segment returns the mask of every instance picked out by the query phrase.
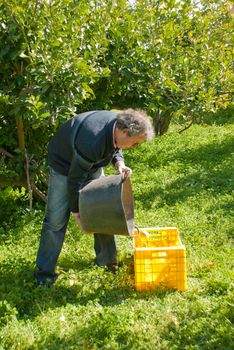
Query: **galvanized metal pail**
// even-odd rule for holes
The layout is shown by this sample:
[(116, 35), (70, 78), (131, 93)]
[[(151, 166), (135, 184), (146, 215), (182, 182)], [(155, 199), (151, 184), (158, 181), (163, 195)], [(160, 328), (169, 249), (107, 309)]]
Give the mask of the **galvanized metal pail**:
[(117, 175), (104, 176), (90, 182), (80, 190), (79, 201), (79, 206), (80, 218), (83, 230), (88, 233), (101, 233), (105, 234), (128, 235), (132, 236), (134, 232), (134, 203), (130, 179), (122, 174)]

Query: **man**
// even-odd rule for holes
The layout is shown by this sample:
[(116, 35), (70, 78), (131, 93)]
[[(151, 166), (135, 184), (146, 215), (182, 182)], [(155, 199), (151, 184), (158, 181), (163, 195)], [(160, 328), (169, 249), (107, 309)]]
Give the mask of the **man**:
[[(36, 261), (38, 269), (34, 274), (37, 284), (50, 285), (56, 281), (57, 277), (55, 269), (58, 258), (61, 251), (70, 214), (71, 211), (77, 223), (81, 226), (79, 212), (79, 190), (89, 182), (102, 176), (102, 167), (108, 165), (111, 161), (118, 173), (127, 173), (132, 170), (125, 166), (122, 151), (126, 148), (133, 148), (138, 144), (154, 137), (153, 127), (148, 116), (141, 110), (128, 109), (118, 113), (109, 111), (95, 111), (83, 113), (74, 117), (61, 126), (50, 142), (48, 147), (49, 169), (49, 179), (46, 214), (43, 223), (39, 248)], [(94, 248), (96, 256), (95, 263), (99, 266), (115, 266), (117, 253), (115, 236), (95, 233), (94, 238)]]

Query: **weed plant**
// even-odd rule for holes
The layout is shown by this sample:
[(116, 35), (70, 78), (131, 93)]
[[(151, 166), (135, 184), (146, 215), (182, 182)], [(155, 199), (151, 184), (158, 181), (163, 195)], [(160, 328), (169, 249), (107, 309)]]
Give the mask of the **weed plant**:
[[(133, 243), (131, 238), (118, 236), (119, 259), (124, 263), (114, 274), (93, 265), (93, 237), (82, 233), (71, 218), (63, 249), (58, 264), (59, 279), (52, 288), (41, 287), (36, 288), (32, 279), (44, 210), (43, 206), (35, 205), (31, 213), (27, 211), (24, 191), (3, 190), (0, 195), (1, 218), (0, 275), (0, 349), (97, 350), (121, 350), (230, 350), (234, 348), (233, 337), (233, 283), (232, 265), (233, 251), (232, 247), (233, 229), (233, 143), (234, 124), (224, 122), (217, 125), (206, 124), (194, 126), (182, 134), (173, 129), (167, 135), (141, 145), (135, 150), (125, 152), (126, 164), (134, 170), (131, 178), (135, 202), (135, 222), (139, 227), (154, 226), (175, 226), (179, 229), (182, 240), (187, 249), (188, 290), (184, 293), (172, 290), (157, 290), (153, 292), (137, 292), (134, 288), (133, 253)], [(111, 173), (111, 169), (107, 169), (107, 174)]]

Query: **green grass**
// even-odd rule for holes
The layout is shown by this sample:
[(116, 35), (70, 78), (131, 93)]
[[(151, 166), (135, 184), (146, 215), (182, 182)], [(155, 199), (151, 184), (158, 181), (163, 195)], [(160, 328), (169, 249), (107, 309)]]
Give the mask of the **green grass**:
[(35, 288), (32, 278), (35, 257), (39, 241), (40, 228), (43, 215), (43, 208), (35, 206), (32, 214), (25, 209), (24, 194), (7, 189), (0, 193), (0, 205), (2, 225), (0, 229), (1, 242), (0, 251), (0, 349), (60, 349), (93, 350), (99, 349), (166, 350), (230, 350), (234, 348), (233, 335), (233, 249), (232, 245), (233, 231), (233, 166), (234, 124), (226, 123), (212, 124), (194, 126), (182, 134), (172, 131), (166, 135), (151, 142), (141, 145), (135, 150), (126, 152), (126, 163), (134, 170), (131, 178), (135, 200), (135, 223), (139, 226), (177, 226), (187, 251), (188, 289), (185, 293), (169, 290), (143, 293), (134, 291), (133, 257), (133, 244), (130, 238), (118, 236), (119, 257), (124, 263), (115, 275), (92, 265), (94, 256), (92, 235), (85, 235), (79, 231), (72, 219), (69, 224), (66, 240), (58, 263), (59, 279), (52, 288)]

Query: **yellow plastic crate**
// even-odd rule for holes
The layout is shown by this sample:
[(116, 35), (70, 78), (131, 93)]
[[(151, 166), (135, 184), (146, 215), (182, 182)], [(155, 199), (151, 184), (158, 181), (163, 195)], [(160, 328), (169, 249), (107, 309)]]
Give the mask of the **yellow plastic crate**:
[(184, 292), (187, 288), (186, 263), (186, 253), (184, 245), (182, 245), (177, 228), (173, 227), (163, 227), (161, 228), (143, 228), (139, 229), (139, 235), (137, 235), (137, 231), (135, 231), (134, 242), (134, 259), (135, 281), (135, 286), (138, 291), (145, 291), (160, 288), (164, 288), (177, 289)]

